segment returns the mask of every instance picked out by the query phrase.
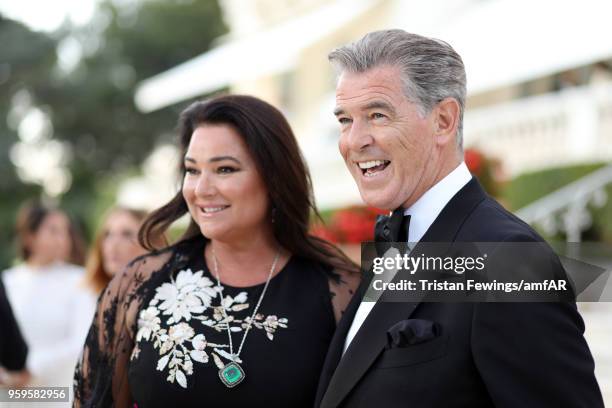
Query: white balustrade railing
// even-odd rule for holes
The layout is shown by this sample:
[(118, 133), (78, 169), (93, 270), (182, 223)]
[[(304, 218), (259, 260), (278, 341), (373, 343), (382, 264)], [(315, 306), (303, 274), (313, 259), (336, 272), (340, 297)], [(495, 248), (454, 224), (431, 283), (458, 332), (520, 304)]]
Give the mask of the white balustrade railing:
[(504, 171), (511, 177), (526, 172), (573, 164), (612, 160), (612, 84), (606, 83), (567, 89), (554, 93), (535, 96), (484, 108), (468, 110), (465, 116), (465, 146), (476, 147), (488, 156), (498, 158), (503, 164)]
[(612, 165), (608, 165), (593, 172), (532, 203), (516, 212), (517, 216), (530, 224), (536, 224), (542, 227), (546, 233), (552, 234), (560, 230), (566, 231), (567, 242), (581, 242), (581, 232), (590, 227), (592, 220), (589, 210), (589, 206), (602, 207), (607, 201), (606, 185), (612, 185)]

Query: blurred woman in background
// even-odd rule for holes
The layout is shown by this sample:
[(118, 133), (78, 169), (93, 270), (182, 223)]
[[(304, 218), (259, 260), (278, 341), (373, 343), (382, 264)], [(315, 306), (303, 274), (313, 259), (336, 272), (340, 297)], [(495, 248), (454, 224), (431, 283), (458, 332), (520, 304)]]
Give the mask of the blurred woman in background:
[(111, 209), (102, 221), (102, 226), (97, 233), (90, 251), (86, 266), (85, 283), (97, 296), (109, 282), (114, 275), (118, 273), (133, 259), (147, 252), (138, 242), (138, 231), (147, 214), (145, 211), (127, 208), (118, 206)]
[(6, 292), (17, 321), (29, 348), (26, 367), (31, 375), (30, 386), (69, 386), (71, 382), (71, 373), (76, 362), (95, 308), (95, 299), (79, 285), (83, 277), (84, 269), (71, 262), (82, 262), (83, 256), (81, 240), (74, 225), (63, 211), (36, 203), (30, 203), (23, 206), (18, 213), (16, 229), (20, 257), (23, 262), (5, 271), (2, 276), (6, 288)]

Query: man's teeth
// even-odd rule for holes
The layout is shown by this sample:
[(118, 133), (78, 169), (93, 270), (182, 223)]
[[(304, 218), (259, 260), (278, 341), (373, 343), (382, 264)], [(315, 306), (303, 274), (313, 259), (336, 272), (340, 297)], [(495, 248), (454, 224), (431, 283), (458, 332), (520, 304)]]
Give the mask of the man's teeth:
[(359, 162), (358, 164), (361, 169), (364, 170), (383, 165), (390, 162), (384, 160), (373, 160), (375, 161)]
[(365, 177), (370, 177), (379, 172), (382, 171), (389, 165), (390, 161), (386, 160), (370, 160), (372, 161), (358, 162), (358, 165), (362, 172)]

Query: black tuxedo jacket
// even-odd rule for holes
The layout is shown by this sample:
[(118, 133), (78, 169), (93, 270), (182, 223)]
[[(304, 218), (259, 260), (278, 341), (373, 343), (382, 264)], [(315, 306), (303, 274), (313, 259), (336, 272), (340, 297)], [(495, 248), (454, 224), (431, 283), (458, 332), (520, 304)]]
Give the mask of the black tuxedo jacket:
[[(340, 322), (331, 343), (321, 376), (316, 399), (316, 407), (471, 407), (603, 407), (602, 397), (594, 375), (594, 362), (583, 334), (585, 326), (573, 302), (532, 303), (404, 303), (378, 302), (365, 320), (343, 356), (342, 351), (346, 336), (361, 300), (360, 295), (355, 295)], [(477, 181), (473, 179), (449, 201), (420, 242), (542, 242), (536, 232), (485, 194)], [(418, 344), (388, 348), (387, 331), (396, 324), (416, 325), (433, 324), (440, 329), (438, 336)], [(360, 294), (364, 293), (366, 282), (362, 283)], [(547, 256), (557, 258), (551, 250)]]

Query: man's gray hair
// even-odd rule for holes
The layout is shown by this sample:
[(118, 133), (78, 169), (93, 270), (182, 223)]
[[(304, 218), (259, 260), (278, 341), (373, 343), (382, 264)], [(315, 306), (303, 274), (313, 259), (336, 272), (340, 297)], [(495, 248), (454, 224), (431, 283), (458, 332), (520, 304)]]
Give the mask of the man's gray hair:
[(448, 97), (454, 98), (460, 106), (459, 119), (456, 140), (458, 148), (462, 149), (463, 116), (466, 94), (466, 80), (465, 69), (461, 57), (450, 45), (443, 41), (418, 35), (395, 29), (372, 32), (357, 41), (333, 50), (328, 57), (330, 61), (339, 71), (364, 72), (376, 67), (387, 65), (400, 68), (404, 85), (404, 92), (407, 98), (418, 105), (423, 116), (429, 113), (437, 103)]

